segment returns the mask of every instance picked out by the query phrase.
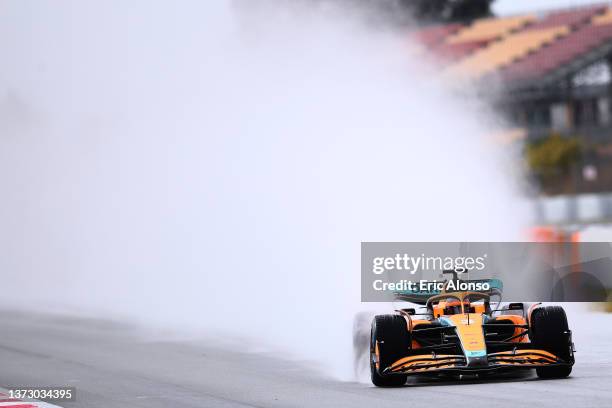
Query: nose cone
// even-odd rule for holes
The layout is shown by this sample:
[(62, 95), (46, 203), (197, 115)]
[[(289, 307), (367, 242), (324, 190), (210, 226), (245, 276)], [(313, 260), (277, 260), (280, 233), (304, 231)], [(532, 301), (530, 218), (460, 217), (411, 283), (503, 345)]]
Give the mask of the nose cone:
[(488, 359), (486, 355), (485, 356), (475, 357), (468, 357), (467, 360), (467, 366), (472, 368), (483, 367), (489, 366), (488, 365)]

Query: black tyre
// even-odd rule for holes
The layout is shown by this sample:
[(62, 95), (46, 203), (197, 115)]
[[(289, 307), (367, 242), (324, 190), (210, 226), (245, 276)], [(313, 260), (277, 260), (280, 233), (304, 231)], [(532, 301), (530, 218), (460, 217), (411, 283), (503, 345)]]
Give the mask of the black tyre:
[[(530, 335), (532, 343), (538, 348), (551, 352), (568, 363), (573, 364), (574, 358), (572, 348), (571, 339), (568, 333), (569, 329), (566, 315), (562, 307), (556, 306), (548, 306), (535, 309), (531, 315), (530, 327), (531, 331)], [(561, 378), (569, 376), (572, 370), (572, 365), (567, 366), (549, 367), (542, 367), (535, 369), (539, 378)]]
[[(370, 357), (371, 379), (373, 384), (380, 387), (388, 387), (404, 385), (407, 379), (407, 375), (393, 375), (381, 376), (380, 372), (402, 357), (406, 356), (411, 344), (410, 334), (407, 329), (406, 321), (402, 316), (396, 315), (380, 315), (375, 317), (372, 323), (370, 349)], [(375, 362), (377, 344), (378, 346), (379, 362), (378, 369)]]

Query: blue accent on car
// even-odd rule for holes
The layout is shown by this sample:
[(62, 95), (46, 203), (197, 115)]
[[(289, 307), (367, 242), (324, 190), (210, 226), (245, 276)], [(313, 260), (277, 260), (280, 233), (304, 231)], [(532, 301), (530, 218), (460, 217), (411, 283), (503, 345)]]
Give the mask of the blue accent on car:
[(482, 351), (465, 351), (466, 358), (467, 357), (483, 357), (487, 354), (485, 350), (480, 350)]

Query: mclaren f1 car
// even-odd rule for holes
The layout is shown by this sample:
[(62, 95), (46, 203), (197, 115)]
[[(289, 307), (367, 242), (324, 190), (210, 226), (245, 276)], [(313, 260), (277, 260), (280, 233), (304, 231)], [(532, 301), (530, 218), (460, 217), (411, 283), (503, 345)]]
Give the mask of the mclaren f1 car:
[[(421, 294), (397, 293), (395, 298), (423, 305), (424, 313), (416, 313), (414, 308), (400, 309), (394, 314), (375, 316), (371, 326), (370, 347), (370, 365), (372, 382), (377, 386), (400, 386), (406, 382), (409, 375), (436, 375), (445, 374), (482, 376), (510, 370), (535, 369), (539, 378), (558, 378), (570, 376), (574, 360), (574, 347), (565, 312), (561, 307), (536, 304), (529, 307), (522, 303), (511, 303), (501, 307), (501, 290), (493, 288), (486, 292), (456, 291), (442, 290), (436, 294), (425, 297)], [(498, 308), (493, 310), (491, 298), (499, 295)], [(454, 279), (458, 276), (452, 271)]]

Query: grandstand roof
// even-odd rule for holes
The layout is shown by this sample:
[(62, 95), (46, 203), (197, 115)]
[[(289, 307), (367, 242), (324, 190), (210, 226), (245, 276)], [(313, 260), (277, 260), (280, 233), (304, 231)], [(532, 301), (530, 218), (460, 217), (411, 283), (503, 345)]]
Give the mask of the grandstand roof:
[(500, 18), (488, 18), (476, 20), (470, 24), (451, 24), (426, 27), (414, 34), (415, 39), (447, 63), (449, 73), (477, 79), (499, 74), (508, 83), (519, 87), (536, 84), (541, 85), (577, 71), (605, 56), (612, 54), (612, 5), (595, 5), (585, 7), (558, 10), (539, 15), (532, 14)]

